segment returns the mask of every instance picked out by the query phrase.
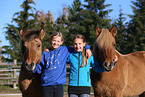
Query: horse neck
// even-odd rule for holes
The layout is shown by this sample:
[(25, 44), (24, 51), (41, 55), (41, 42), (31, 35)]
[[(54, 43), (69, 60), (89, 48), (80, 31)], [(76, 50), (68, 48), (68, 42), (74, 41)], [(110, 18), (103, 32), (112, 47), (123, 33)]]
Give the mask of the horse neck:
[(116, 65), (117, 68), (121, 68), (119, 67), (123, 65), (120, 65), (120, 63), (123, 64), (124, 64), (124, 63), (126, 59), (126, 55), (124, 55), (120, 53), (115, 49), (116, 57), (117, 55), (118, 59)]
[(118, 58), (123, 55), (119, 52), (119, 51), (115, 49), (115, 53)]

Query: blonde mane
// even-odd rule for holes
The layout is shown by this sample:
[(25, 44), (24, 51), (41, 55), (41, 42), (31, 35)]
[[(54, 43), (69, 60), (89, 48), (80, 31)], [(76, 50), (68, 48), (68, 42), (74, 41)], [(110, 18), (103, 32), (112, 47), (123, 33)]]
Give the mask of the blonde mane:
[(111, 37), (113, 37), (111, 33), (110, 33), (108, 29), (102, 29), (102, 31), (97, 40), (98, 47), (103, 48), (105, 48), (111, 45), (112, 41), (114, 41), (114, 38)]

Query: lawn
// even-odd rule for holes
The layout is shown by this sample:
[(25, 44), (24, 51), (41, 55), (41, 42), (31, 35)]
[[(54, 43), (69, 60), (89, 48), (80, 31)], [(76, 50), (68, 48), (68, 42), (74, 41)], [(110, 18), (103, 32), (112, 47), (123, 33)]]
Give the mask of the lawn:
[(0, 85), (0, 94), (7, 94), (11, 93), (15, 94), (20, 93), (20, 92), (19, 88), (15, 89), (13, 89), (11, 85)]

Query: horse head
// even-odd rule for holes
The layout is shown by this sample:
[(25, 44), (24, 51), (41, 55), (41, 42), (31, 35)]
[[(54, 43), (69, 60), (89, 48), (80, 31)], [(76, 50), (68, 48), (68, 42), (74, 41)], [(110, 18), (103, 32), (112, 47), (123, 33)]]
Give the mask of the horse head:
[(94, 43), (93, 48), (93, 54), (96, 59), (97, 60), (99, 64), (103, 65), (104, 69), (107, 71), (108, 71), (112, 70), (115, 65), (115, 64), (117, 60), (117, 56), (114, 54), (116, 54), (115, 51), (115, 37), (117, 33), (117, 29), (116, 26), (113, 26), (110, 30), (106, 29), (101, 29), (98, 27), (96, 27), (96, 35), (97, 37)]
[(37, 64), (41, 61), (42, 49), (42, 44), (41, 42), (45, 34), (42, 28), (41, 32), (39, 29), (39, 31), (35, 30), (31, 30), (25, 31), (23, 33), (22, 29), (20, 32), (21, 36), (21, 49), (23, 57), (23, 65), (25, 65), (26, 69), (29, 71), (33, 71), (36, 65)]

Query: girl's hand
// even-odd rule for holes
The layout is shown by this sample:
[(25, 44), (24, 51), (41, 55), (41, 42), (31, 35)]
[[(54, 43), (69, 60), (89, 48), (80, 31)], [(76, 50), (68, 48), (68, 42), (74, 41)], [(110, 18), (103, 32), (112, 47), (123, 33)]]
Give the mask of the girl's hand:
[(86, 52), (86, 56), (87, 58), (91, 57), (92, 53), (90, 49), (87, 49)]
[(44, 51), (49, 52), (49, 49), (45, 49)]

